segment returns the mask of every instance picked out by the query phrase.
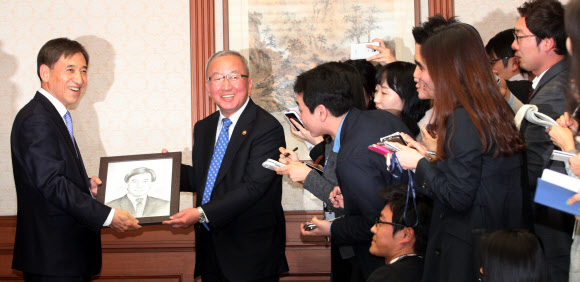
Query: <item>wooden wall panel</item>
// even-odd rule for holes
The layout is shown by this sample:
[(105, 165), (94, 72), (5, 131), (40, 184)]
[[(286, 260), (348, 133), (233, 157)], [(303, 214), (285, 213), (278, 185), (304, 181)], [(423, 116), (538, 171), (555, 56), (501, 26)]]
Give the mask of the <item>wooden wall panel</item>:
[(215, 53), (215, 5), (214, 0), (190, 0), (190, 32), (191, 67), (192, 91), (191, 95), (192, 99), (192, 128), (197, 121), (202, 119), (215, 112), (216, 108), (214, 103), (209, 96), (205, 94), (205, 64), (213, 53)]
[(429, 16), (432, 16), (436, 14), (441, 14), (446, 18), (448, 18), (454, 16), (454, 0), (429, 0)]
[[(177, 281), (190, 282), (194, 281), (195, 253), (195, 236), (192, 228), (186, 229), (173, 229), (169, 226), (159, 225), (148, 225), (137, 231), (122, 233), (117, 233), (111, 229), (107, 228), (101, 230), (103, 254), (103, 266), (99, 275), (92, 278), (96, 281), (110, 282), (115, 281)], [(300, 235), (299, 228), (301, 223), (309, 220), (315, 215), (321, 217), (323, 212), (286, 212), (287, 239), (286, 254), (291, 272), (281, 275), (281, 281), (328, 281), (330, 277), (330, 244), (323, 238), (304, 238)], [(15, 216), (0, 217), (0, 281), (22, 281), (21, 273), (11, 269), (13, 246), (15, 234), (16, 220)]]

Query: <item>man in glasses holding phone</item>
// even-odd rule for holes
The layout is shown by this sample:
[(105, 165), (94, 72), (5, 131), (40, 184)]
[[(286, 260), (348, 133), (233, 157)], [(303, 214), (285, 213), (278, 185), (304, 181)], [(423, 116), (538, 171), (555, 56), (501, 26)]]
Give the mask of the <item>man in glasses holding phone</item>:
[(406, 186), (395, 186), (383, 191), (379, 194), (385, 199), (386, 204), (371, 229), (373, 237), (369, 252), (376, 256), (385, 258), (385, 265), (375, 270), (366, 282), (391, 281), (404, 282), (421, 281), (423, 270), (423, 259), (426, 249), (432, 209), (432, 204), (429, 199), (420, 194), (413, 196)]

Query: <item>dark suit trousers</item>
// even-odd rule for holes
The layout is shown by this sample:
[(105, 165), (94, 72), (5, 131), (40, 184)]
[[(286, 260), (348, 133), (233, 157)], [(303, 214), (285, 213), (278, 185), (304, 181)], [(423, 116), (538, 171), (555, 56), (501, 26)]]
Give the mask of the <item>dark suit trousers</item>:
[(91, 276), (46, 276), (23, 272), (23, 277), (26, 282), (87, 282), (91, 280)]
[[(199, 251), (204, 260), (200, 263), (203, 270), (201, 273), (202, 281), (205, 282), (229, 282), (229, 280), (223, 275), (216, 255), (214, 249), (214, 245), (209, 232), (205, 227), (201, 227), (199, 233), (202, 237), (200, 241), (205, 243), (198, 246), (196, 251)], [(252, 282), (270, 282), (279, 281), (279, 276), (278, 275), (255, 280)]]

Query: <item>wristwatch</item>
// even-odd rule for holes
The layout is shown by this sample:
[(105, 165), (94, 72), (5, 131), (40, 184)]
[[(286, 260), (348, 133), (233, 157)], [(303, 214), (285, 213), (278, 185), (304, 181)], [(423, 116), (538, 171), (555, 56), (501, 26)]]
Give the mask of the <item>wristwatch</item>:
[(199, 213), (200, 219), (199, 218), (199, 223), (204, 223), (208, 222), (205, 214), (202, 208), (201, 207), (197, 207), (197, 209)]

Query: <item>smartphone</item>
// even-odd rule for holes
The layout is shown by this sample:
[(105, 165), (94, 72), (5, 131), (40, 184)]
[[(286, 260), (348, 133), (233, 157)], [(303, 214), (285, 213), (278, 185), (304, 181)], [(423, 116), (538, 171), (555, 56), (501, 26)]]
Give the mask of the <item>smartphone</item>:
[(407, 146), (407, 142), (405, 142), (403, 138), (400, 134), (401, 133), (397, 132), (381, 138), (380, 139), (381, 142), (386, 142), (397, 143)]
[(312, 164), (304, 162), (305, 165), (319, 173), (321, 175), (323, 174), (323, 170), (321, 170), (321, 169), (317, 167)]
[(272, 170), (275, 168), (280, 167), (286, 166), (285, 165), (279, 162), (272, 159), (268, 159), (262, 163), (262, 167)]
[(290, 124), (295, 130), (299, 131), (299, 129), (295, 127), (291, 120), (293, 120), (295, 121), (303, 127), (305, 127), (304, 126), (300, 119), (299, 115), (296, 111), (292, 110), (286, 110), (284, 113), (284, 115), (288, 120)]
[(376, 145), (382, 146), (393, 152), (397, 152), (401, 150), (392, 144), (394, 143), (392, 143), (388, 141), (383, 141), (385, 142), (379, 143)]
[(379, 42), (370, 42), (366, 43), (355, 43), (351, 44), (351, 48), (350, 57), (351, 60), (366, 59), (371, 56), (379, 54), (379, 52), (370, 48), (366, 47), (366, 45), (369, 45), (380, 46)]

